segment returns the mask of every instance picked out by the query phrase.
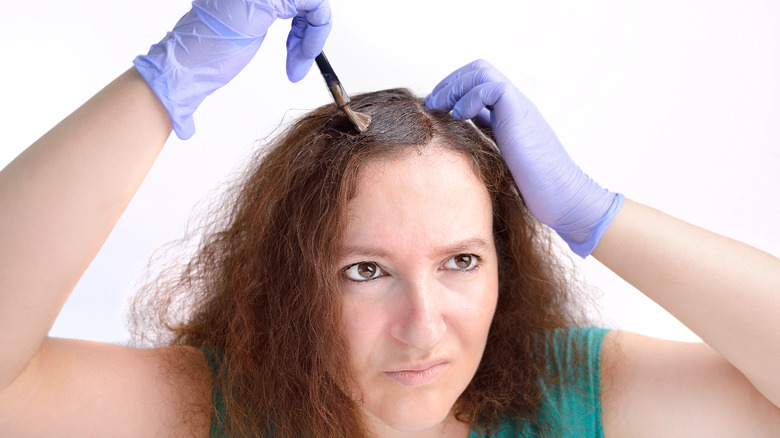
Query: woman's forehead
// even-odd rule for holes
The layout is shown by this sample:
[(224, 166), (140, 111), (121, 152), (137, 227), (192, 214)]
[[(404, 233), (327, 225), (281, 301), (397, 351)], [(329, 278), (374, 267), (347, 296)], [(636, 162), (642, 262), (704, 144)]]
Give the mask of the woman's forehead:
[(475, 175), (471, 162), (461, 154), (438, 146), (431, 146), (419, 151), (413, 150), (400, 157), (376, 159), (363, 166), (358, 174), (356, 196), (348, 203), (344, 244), (348, 246), (355, 242), (373, 242), (377, 245), (392, 243), (408, 247), (414, 242), (426, 242), (430, 244), (446, 245), (466, 239), (492, 240), (492, 204), (485, 184)]

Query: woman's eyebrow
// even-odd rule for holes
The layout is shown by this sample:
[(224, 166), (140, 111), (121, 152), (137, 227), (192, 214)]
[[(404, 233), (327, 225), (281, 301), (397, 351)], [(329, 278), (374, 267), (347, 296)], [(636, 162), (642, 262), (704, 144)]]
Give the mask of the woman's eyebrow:
[(476, 238), (476, 237), (453, 243), (453, 244), (434, 249), (433, 253), (439, 255), (445, 255), (462, 253), (474, 251), (481, 252), (488, 250), (491, 246), (490, 241), (482, 238)]
[[(432, 248), (429, 254), (436, 256), (448, 255), (476, 251), (481, 252), (489, 249), (491, 245), (488, 240), (481, 238), (475, 237)], [(358, 255), (369, 257), (386, 258), (390, 256), (389, 252), (383, 248), (359, 246), (343, 246), (339, 254), (340, 257), (346, 257)]]

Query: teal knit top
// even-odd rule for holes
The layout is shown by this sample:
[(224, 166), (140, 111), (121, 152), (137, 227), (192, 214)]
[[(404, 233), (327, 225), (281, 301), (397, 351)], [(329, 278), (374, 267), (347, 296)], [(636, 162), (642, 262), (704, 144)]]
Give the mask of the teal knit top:
[[(577, 327), (553, 332), (550, 338), (549, 362), (550, 374), (563, 377), (552, 380), (556, 383), (542, 382), (543, 400), (535, 417), (529, 421), (507, 420), (491, 438), (531, 438), (548, 436), (551, 426), (557, 436), (579, 438), (602, 438), (600, 398), (600, 363), (602, 342), (608, 330), (594, 327)], [(217, 357), (210, 349), (203, 349), (213, 370), (217, 369)], [(212, 418), (211, 438), (229, 438), (220, 432), (216, 423)], [(213, 390), (215, 406), (219, 412), (222, 405), (220, 393), (215, 386)], [(482, 434), (472, 431), (469, 438), (484, 438)], [(585, 360), (572, 360), (579, 356)]]

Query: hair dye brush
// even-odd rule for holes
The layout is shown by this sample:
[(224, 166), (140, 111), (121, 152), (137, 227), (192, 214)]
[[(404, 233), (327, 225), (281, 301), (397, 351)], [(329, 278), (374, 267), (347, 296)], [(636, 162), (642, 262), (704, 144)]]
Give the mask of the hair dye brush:
[(371, 121), (371, 116), (363, 113), (357, 112), (350, 108), (350, 99), (339, 80), (323, 52), (321, 52), (315, 59), (317, 65), (327, 85), (329, 90), (333, 97), (338, 108), (342, 110), (358, 131), (361, 133), (365, 132)]

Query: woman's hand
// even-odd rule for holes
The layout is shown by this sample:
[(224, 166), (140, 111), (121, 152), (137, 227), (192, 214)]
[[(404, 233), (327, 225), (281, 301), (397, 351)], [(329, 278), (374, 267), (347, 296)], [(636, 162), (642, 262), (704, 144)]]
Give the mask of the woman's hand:
[(192, 3), (192, 9), (180, 19), (172, 31), (160, 42), (152, 46), (148, 54), (134, 59), (135, 66), (159, 98), (170, 115), (175, 133), (182, 139), (189, 139), (195, 132), (192, 114), (207, 96), (230, 81), (248, 64), (259, 48), (271, 24), (278, 18), (294, 18), (287, 42), (287, 75), (292, 82), (300, 81), (308, 72), (316, 56), (321, 52), (331, 27), (331, 15), (328, 0), (197, 0)]
[(529, 209), (538, 220), (554, 229), (578, 255), (585, 257), (591, 253), (622, 205), (623, 196), (604, 189), (584, 173), (570, 158), (554, 133), (537, 109), (506, 77), (487, 62), (478, 60), (455, 71), (438, 84), (425, 100), (427, 109), (452, 110), (453, 117), (459, 119), (475, 119), (478, 123), (491, 126), (500, 149)]

